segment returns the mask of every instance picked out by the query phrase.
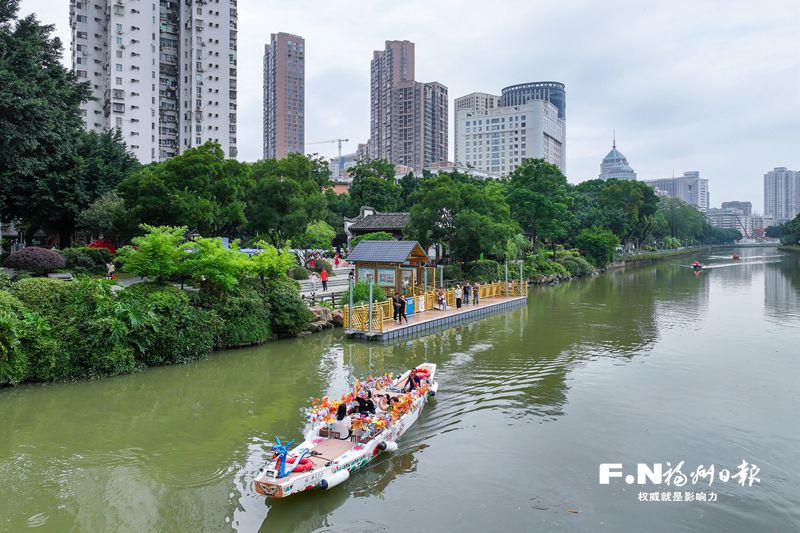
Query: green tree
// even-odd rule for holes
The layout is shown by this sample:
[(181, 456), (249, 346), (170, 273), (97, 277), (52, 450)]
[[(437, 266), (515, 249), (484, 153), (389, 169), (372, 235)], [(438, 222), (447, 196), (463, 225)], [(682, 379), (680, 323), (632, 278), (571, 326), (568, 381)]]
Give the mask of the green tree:
[(0, 9), (0, 139), (0, 208), (5, 218), (22, 220), (28, 239), (39, 229), (58, 233), (62, 246), (68, 245), (78, 214), (100, 195), (113, 187), (136, 163), (126, 151), (117, 133), (84, 133), (79, 105), (90, 96), (88, 84), (78, 82), (74, 74), (60, 65), (62, 47), (59, 39), (51, 36), (53, 29), (52, 25), (43, 25), (32, 15), (17, 20), (19, 0), (5, 0)]
[(510, 174), (508, 183), (507, 196), (512, 215), (524, 232), (528, 233), (534, 246), (538, 240), (556, 240), (566, 235), (566, 226), (569, 216), (567, 210), (570, 200), (567, 194), (567, 185), (566, 178), (556, 166), (546, 162), (542, 159), (530, 159), (525, 161)]
[(615, 234), (608, 230), (594, 226), (596, 227), (582, 229), (576, 239), (577, 245), (582, 254), (598, 268), (602, 268), (613, 260), (616, 248), (619, 246), (619, 240)]
[(283, 247), (287, 241), (301, 237), (310, 222), (325, 219), (328, 214), (326, 198), (312, 172), (314, 167), (303, 155), (292, 154), (284, 160), (263, 160), (252, 165), (252, 175), (256, 185), (248, 198), (248, 204), (245, 212), (248, 220), (247, 228), (250, 233), (259, 236), (263, 235), (275, 247)]
[(408, 211), (411, 207), (410, 199), (414, 192), (419, 189), (419, 180), (413, 173), (409, 172), (401, 178), (399, 185), (400, 185), (401, 203), (401, 208)]
[(369, 206), (381, 212), (395, 212), (402, 206), (402, 189), (395, 181), (395, 172), (394, 165), (384, 160), (370, 160), (368, 161), (360, 161), (348, 169), (349, 174), (354, 178), (349, 190), (350, 201), (349, 216), (355, 216), (362, 206)]
[(495, 181), (481, 181), (464, 174), (455, 172), (438, 174), (420, 181), (420, 187), (411, 197), (412, 206), (410, 220), (405, 230), (408, 237), (418, 241), (425, 249), (433, 244), (445, 244), (456, 259), (470, 261), (477, 259), (482, 253), (497, 257), (504, 256), (507, 243), (519, 230), (511, 215), (502, 184)]
[(155, 227), (144, 224), (140, 227), (145, 233), (145, 235), (132, 238), (132, 245), (119, 249), (117, 257), (122, 264), (125, 271), (134, 273), (147, 278), (152, 281), (162, 283), (181, 271), (181, 264), (186, 255), (182, 247), (184, 240), (184, 236), (187, 231), (187, 227), (171, 227), (165, 226)]
[(257, 241), (254, 246), (262, 251), (250, 257), (250, 265), (248, 269), (251, 273), (255, 274), (263, 282), (270, 280), (286, 277), (288, 271), (297, 265), (296, 257), (286, 248), (279, 250), (265, 241)]
[(165, 162), (148, 165), (119, 184), (118, 190), (133, 218), (139, 223), (167, 226), (185, 226), (202, 234), (223, 235), (234, 233), (246, 223), (245, 210), (247, 197), (254, 187), (249, 165), (233, 160), (227, 160), (218, 144), (208, 143), (201, 146), (189, 149)]
[(81, 212), (77, 219), (77, 224), (79, 228), (85, 229), (90, 232), (93, 237), (100, 237), (113, 240), (116, 240), (127, 219), (128, 212), (125, 210), (124, 201), (115, 190), (107, 192), (90, 204), (88, 208)]
[(208, 290), (212, 292), (229, 291), (233, 290), (252, 264), (247, 256), (239, 251), (237, 241), (232, 242), (229, 248), (225, 248), (220, 238), (204, 238), (200, 237), (191, 242), (183, 244), (182, 249), (185, 254), (181, 266), (182, 271), (189, 274), (196, 281), (200, 282), (201, 290)]
[(309, 256), (309, 250), (317, 251), (322, 250), (326, 251), (331, 249), (331, 244), (333, 239), (336, 235), (336, 231), (324, 221), (317, 220), (309, 223), (306, 227), (304, 233), (297, 238), (294, 244), (296, 248), (303, 250), (303, 264), (307, 263)]

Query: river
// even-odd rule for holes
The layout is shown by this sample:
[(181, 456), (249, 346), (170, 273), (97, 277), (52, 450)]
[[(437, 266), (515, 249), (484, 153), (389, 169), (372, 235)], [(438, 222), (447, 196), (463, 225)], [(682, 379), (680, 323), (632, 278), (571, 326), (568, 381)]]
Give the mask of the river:
[[(712, 267), (696, 276), (682, 258), (551, 287), (532, 289), (527, 307), (405, 342), (385, 345), (345, 340), (338, 331), (218, 354), (193, 364), (150, 369), (138, 374), (88, 382), (28, 386), (0, 389), (0, 531), (85, 531), (547, 531), (798, 531), (800, 522), (800, 255), (783, 255), (774, 248), (748, 248), (737, 263), (728, 259), (731, 250), (716, 251), (700, 259)], [(439, 364), (440, 394), (430, 402), (418, 423), (401, 439), (397, 453), (383, 455), (338, 488), (266, 503), (250, 489), (250, 480), (264, 461), (272, 438), (300, 436), (303, 409), (313, 397), (342, 393), (354, 376), (401, 370), (425, 360)], [(715, 464), (714, 484), (700, 479), (683, 487), (627, 484), (621, 479), (599, 484), (600, 463), (622, 463), (625, 474), (635, 472), (637, 463), (675, 465), (682, 461), (684, 474)], [(759, 469), (752, 485), (718, 479), (723, 466), (734, 474), (743, 460)], [(638, 501), (666, 491), (717, 499), (713, 501)]]

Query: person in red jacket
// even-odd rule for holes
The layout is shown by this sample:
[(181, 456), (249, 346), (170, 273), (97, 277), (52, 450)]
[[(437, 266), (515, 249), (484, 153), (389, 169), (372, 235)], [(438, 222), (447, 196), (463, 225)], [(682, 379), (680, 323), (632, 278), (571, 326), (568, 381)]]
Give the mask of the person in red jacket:
[(327, 271), (323, 268), (321, 271), (320, 275), (322, 283), (323, 291), (327, 291), (328, 275)]

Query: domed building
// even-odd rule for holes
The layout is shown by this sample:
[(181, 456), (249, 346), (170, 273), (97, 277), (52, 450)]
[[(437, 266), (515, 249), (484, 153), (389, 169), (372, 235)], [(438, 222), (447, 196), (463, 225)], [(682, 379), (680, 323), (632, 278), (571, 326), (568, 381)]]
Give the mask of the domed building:
[(632, 180), (636, 180), (636, 172), (630, 167), (626, 158), (622, 153), (617, 150), (615, 138), (612, 145), (612, 150), (606, 155), (601, 164), (601, 171), (599, 178), (605, 180), (611, 179)]

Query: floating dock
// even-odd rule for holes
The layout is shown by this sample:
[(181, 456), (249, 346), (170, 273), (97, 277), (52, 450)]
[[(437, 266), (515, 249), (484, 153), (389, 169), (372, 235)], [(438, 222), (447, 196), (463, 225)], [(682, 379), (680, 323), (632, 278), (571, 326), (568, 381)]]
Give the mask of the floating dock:
[(393, 321), (387, 321), (383, 324), (382, 331), (375, 330), (371, 334), (369, 331), (345, 329), (345, 333), (348, 337), (380, 341), (416, 336), (452, 326), (455, 324), (464, 322), (488, 315), (509, 310), (513, 308), (524, 306), (527, 301), (527, 296), (511, 296), (507, 297), (495, 297), (482, 301), (478, 305), (464, 304), (459, 310), (454, 306), (450, 306), (445, 310), (434, 309), (419, 313), (415, 313), (408, 316), (408, 321), (401, 324)]

